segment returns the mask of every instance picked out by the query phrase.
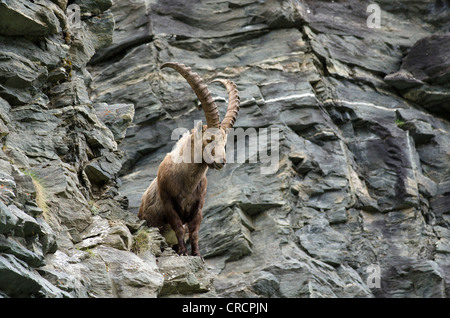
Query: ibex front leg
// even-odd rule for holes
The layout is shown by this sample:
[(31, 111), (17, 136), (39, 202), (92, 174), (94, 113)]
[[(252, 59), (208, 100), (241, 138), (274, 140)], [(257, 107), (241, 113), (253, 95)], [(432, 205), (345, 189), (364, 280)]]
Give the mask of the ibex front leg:
[(178, 243), (178, 247), (177, 252), (180, 255), (188, 255), (186, 246), (184, 238), (185, 238), (185, 230), (183, 226), (183, 224), (178, 214), (174, 208), (172, 203), (171, 202), (167, 202), (163, 205), (165, 206), (165, 210), (166, 216), (170, 225), (174, 231), (177, 238)]
[(198, 240), (199, 242), (199, 234), (198, 234), (200, 226), (202, 219), (202, 212), (199, 208), (198, 212), (194, 218), (188, 224), (189, 234), (189, 238), (191, 246), (192, 256), (200, 256), (199, 245)]
[(202, 221), (202, 210), (205, 200), (206, 193), (207, 189), (207, 180), (205, 176), (201, 181), (196, 189), (196, 193), (198, 198), (198, 202), (194, 205), (192, 213), (193, 217), (188, 224), (189, 234), (189, 238), (191, 246), (193, 256), (199, 256), (201, 257), (199, 249), (199, 231), (200, 225)]

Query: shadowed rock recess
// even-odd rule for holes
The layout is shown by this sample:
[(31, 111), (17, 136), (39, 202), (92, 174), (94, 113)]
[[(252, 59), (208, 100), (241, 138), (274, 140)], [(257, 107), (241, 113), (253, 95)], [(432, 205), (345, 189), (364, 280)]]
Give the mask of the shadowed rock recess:
[[(380, 28), (367, 27), (369, 1), (275, 0), (186, 1), (182, 0), (0, 0), (0, 297), (444, 297), (450, 296), (450, 5), (448, 1), (377, 0), (381, 9)], [(263, 153), (246, 153), (246, 162), (228, 163), (222, 171), (208, 171), (208, 190), (200, 233), (200, 250), (206, 262), (197, 257), (175, 255), (156, 228), (148, 228), (136, 215), (142, 195), (157, 172), (158, 165), (175, 143), (170, 134), (176, 127), (194, 128), (194, 120), (205, 119), (194, 92), (178, 73), (158, 69), (162, 62), (183, 62), (204, 77), (224, 117), (227, 103), (226, 90), (212, 79), (224, 77), (235, 82), (241, 94), (241, 109), (234, 128), (279, 128), (279, 145), (258, 143)], [(279, 153), (278, 171), (270, 174), (261, 174), (263, 155)], [(67, 14), (66, 7), (74, 4), (80, 7), (80, 22)]]

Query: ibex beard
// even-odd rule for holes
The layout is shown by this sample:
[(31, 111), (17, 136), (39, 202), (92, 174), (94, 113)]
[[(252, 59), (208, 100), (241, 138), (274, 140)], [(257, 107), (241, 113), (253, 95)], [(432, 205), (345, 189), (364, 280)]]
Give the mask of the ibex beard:
[(170, 67), (178, 71), (189, 83), (199, 99), (205, 114), (207, 125), (198, 124), (190, 133), (186, 133), (177, 143), (172, 151), (166, 155), (159, 167), (157, 175), (143, 195), (138, 214), (139, 218), (147, 221), (147, 225), (151, 227), (158, 227), (163, 235), (166, 237), (171, 228), (175, 234), (177, 243), (173, 246), (179, 255), (187, 255), (187, 251), (185, 239), (186, 231), (188, 232), (192, 255), (200, 257), (198, 233), (202, 219), (202, 209), (205, 202), (207, 187), (207, 180), (206, 175), (208, 168), (221, 169), (226, 164), (225, 146), (227, 135), (227, 130), (232, 128), (237, 117), (240, 103), (237, 89), (233, 82), (226, 80), (216, 80), (225, 85), (228, 92), (229, 100), (227, 111), (224, 120), (220, 122), (217, 107), (208, 89), (201, 78), (188, 67), (182, 64), (174, 63), (164, 63), (161, 68)]

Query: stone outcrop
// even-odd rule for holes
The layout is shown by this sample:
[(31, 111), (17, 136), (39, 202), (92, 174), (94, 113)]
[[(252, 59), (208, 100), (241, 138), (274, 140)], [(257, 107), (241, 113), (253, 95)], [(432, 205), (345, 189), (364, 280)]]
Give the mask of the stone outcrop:
[(435, 34), (421, 39), (412, 46), (407, 55), (403, 60), (400, 71), (386, 76), (385, 81), (391, 84), (400, 91), (402, 96), (406, 99), (414, 102), (422, 106), (429, 111), (437, 113), (441, 116), (448, 119), (448, 113), (450, 109), (450, 58), (448, 53), (450, 49), (450, 34), (441, 35)]
[[(89, 86), (92, 79), (86, 67), (96, 51), (113, 42), (114, 19), (110, 9), (112, 1), (74, 1), (80, 8), (80, 25), (72, 25), (66, 10), (68, 1), (4, 1), (0, 2), (0, 283), (0, 297), (157, 297), (162, 290), (166, 296), (178, 291), (178, 286), (186, 286), (186, 279), (164, 279), (165, 272), (177, 271), (180, 276), (189, 277), (189, 282), (198, 278), (202, 287), (180, 289), (183, 293), (192, 294), (214, 291), (209, 274), (197, 260), (186, 260), (185, 266), (173, 265), (169, 260), (175, 256), (170, 251), (163, 253), (167, 246), (162, 237), (127, 211), (128, 199), (120, 194), (118, 173), (122, 166), (123, 153), (118, 147), (134, 117), (134, 105), (129, 103), (97, 103), (90, 97)], [(158, 267), (157, 258), (165, 258), (169, 261), (162, 268)]]
[[(236, 82), (241, 94), (241, 109), (235, 128), (279, 128), (279, 168), (274, 174), (260, 174), (261, 161), (254, 162), (247, 154), (247, 163), (230, 163), (222, 172), (210, 171), (207, 196), (200, 236), (200, 247), (210, 271), (215, 274), (216, 292), (222, 296), (329, 297), (407, 297), (445, 297), (448, 292), (448, 253), (444, 251), (448, 240), (448, 172), (449, 126), (447, 112), (447, 40), (449, 9), (444, 2), (422, 1), (412, 6), (406, 1), (378, 1), (381, 11), (381, 28), (368, 28), (368, 2), (288, 1), (197, 1), (139, 1), (142, 7), (135, 33), (131, 31), (123, 10), (124, 0), (112, 7), (122, 14), (115, 31), (122, 50), (116, 44), (95, 56), (90, 71), (92, 75), (91, 96), (97, 102), (131, 103), (135, 104), (135, 117), (121, 148), (124, 152), (121, 192), (129, 198), (131, 212), (138, 210), (141, 194), (155, 176), (157, 166), (173, 144), (170, 132), (177, 127), (192, 128), (194, 120), (203, 118), (194, 95), (180, 76), (159, 71), (159, 64), (168, 61), (180, 61), (190, 66), (208, 82), (217, 77), (226, 77)], [(226, 94), (220, 85), (209, 84), (223, 115), (226, 108)], [(369, 289), (368, 282), (373, 267), (380, 269), (381, 286)], [(134, 41), (132, 34), (140, 34), (140, 41)], [(136, 17), (136, 11), (131, 10), (128, 17)]]

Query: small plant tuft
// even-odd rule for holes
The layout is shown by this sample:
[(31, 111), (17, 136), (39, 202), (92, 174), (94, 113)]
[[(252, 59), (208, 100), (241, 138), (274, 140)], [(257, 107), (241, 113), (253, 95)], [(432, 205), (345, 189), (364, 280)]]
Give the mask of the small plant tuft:
[(400, 129), (405, 123), (405, 122), (399, 119), (397, 119), (396, 118), (395, 123)]
[(150, 237), (148, 232), (142, 229), (137, 232), (137, 233), (134, 237), (134, 239), (133, 244), (131, 249), (133, 253), (139, 254), (144, 252), (148, 250), (149, 249)]
[(38, 206), (43, 212), (43, 218), (47, 221), (48, 221), (49, 215), (49, 208), (47, 203), (47, 199), (45, 187), (41, 179), (34, 172), (30, 171), (23, 171), (24, 174), (30, 176), (31, 178), (36, 191), (36, 202)]
[(91, 199), (88, 203), (90, 207), (90, 210), (93, 216), (94, 216), (98, 215), (100, 210), (98, 205), (92, 200)]

